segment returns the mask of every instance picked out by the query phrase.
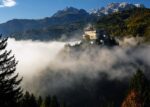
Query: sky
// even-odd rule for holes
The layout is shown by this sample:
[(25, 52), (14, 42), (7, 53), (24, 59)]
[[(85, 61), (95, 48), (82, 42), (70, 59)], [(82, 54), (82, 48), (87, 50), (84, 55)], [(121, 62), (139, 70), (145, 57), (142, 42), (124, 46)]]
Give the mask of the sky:
[(66, 7), (71, 7), (69, 6), (75, 7), (81, 9), (81, 8), (84, 9), (88, 10), (88, 11), (94, 8), (99, 8), (113, 2), (120, 2), (137, 3), (141, 3), (145, 5), (146, 7), (150, 7), (150, 1), (148, 0), (0, 0), (0, 15), (1, 13), (0, 19), (0, 23), (6, 22), (6, 21), (14, 19), (41, 19), (45, 17), (49, 17), (53, 15), (53, 14), (59, 10), (60, 10)]

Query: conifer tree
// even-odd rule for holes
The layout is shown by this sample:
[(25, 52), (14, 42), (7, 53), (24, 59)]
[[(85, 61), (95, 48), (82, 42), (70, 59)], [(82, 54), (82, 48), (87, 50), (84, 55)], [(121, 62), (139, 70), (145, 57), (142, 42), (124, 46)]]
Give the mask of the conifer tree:
[(16, 72), (15, 74), (17, 62), (14, 57), (15, 56), (11, 56), (11, 51), (7, 51), (6, 49), (7, 43), (7, 39), (2, 39), (1, 35), (0, 38), (0, 107), (18, 107), (18, 103), (22, 95), (22, 91), (20, 85), (20, 83), (22, 79), (18, 79), (18, 75)]
[(130, 90), (133, 90), (137, 91), (139, 95), (140, 95), (142, 100), (143, 100), (143, 106), (145, 107), (149, 107), (150, 105), (150, 84), (148, 80), (142, 71), (140, 69), (138, 70), (137, 71), (135, 75), (134, 75), (131, 81), (130, 88)]
[(43, 100), (41, 96), (39, 96), (37, 103), (38, 103), (38, 107), (41, 107), (42, 105)]
[(23, 97), (22, 100), (21, 107), (29, 107), (30, 105), (30, 97), (31, 97), (29, 92), (26, 92)]
[(131, 80), (129, 93), (128, 94), (126, 98), (123, 102), (121, 107), (149, 107), (150, 105), (150, 87), (149, 82), (144, 74), (141, 70), (138, 70)]
[(67, 107), (65, 102), (63, 101), (60, 105), (60, 107)]
[(51, 104), (50, 107), (59, 107), (59, 104), (56, 96), (53, 96), (51, 100)]
[(44, 103), (45, 103), (45, 107), (50, 107), (51, 102), (51, 98), (48, 94), (48, 96), (46, 96)]
[(23, 97), (22, 100), (21, 107), (39, 107), (38, 104), (38, 103), (34, 95), (29, 93), (30, 92), (26, 92)]
[(31, 93), (30, 102), (30, 107), (38, 107), (38, 104), (36, 99), (34, 95), (32, 94)]

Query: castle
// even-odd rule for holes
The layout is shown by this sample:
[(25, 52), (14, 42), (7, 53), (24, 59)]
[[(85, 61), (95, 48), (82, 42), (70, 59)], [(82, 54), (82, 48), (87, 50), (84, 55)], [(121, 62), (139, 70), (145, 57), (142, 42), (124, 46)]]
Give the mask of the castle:
[(86, 28), (83, 35), (83, 39), (86, 40), (96, 40), (97, 38), (96, 30), (91, 26), (87, 28)]
[(92, 26), (87, 27), (84, 31), (84, 34), (82, 36), (82, 40), (77, 42), (75, 42), (72, 44), (66, 44), (66, 47), (79, 47), (94, 46), (107, 46), (109, 47), (119, 45), (115, 39), (116, 38), (111, 37), (106, 31), (107, 30), (101, 29), (98, 30), (96, 29)]
[(83, 41), (86, 42), (90, 43), (91, 44), (103, 45), (108, 46), (113, 46), (118, 44), (114, 38), (109, 35), (106, 31), (107, 30), (101, 29), (96, 29), (92, 26), (88, 26), (84, 31), (83, 37)]

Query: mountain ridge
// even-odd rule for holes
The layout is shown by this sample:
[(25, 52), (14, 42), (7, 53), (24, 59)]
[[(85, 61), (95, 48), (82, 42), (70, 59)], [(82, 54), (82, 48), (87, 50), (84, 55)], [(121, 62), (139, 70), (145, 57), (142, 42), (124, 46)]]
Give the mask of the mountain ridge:
[(93, 10), (95, 11), (91, 11), (90, 14), (95, 14), (99, 16), (104, 15), (113, 14), (111, 13), (119, 12), (130, 9), (135, 8), (142, 8), (146, 7), (142, 4), (131, 4), (126, 2), (122, 2), (120, 3), (111, 3), (106, 6), (107, 7), (103, 7), (96, 9)]
[[(116, 8), (115, 6), (121, 6), (125, 8), (123, 10), (122, 8), (118, 11), (121, 11), (128, 10), (131, 4), (133, 6), (132, 4), (120, 3), (113, 3), (111, 4), (110, 4), (106, 7), (101, 9), (102, 12), (102, 9), (106, 9), (111, 12), (108, 14), (104, 14), (98, 15), (98, 13), (93, 13), (95, 14), (85, 11), (87, 10), (82, 9), (78, 9), (73, 7), (66, 7), (65, 9), (57, 11), (57, 12), (50, 17), (48, 17), (41, 19), (36, 20), (32, 19), (33, 20), (27, 19), (14, 19), (9, 21), (5, 23), (0, 24), (0, 32), (5, 35), (8, 36), (12, 36), (17, 39), (23, 39), (42, 40), (49, 40), (59, 38), (61, 38), (61, 35), (66, 35), (66, 37), (70, 37), (72, 34), (71, 32), (79, 32), (80, 36), (83, 32), (83, 28), (89, 23), (96, 23), (98, 19), (107, 15), (112, 14), (113, 14), (113, 11), (109, 9)], [(139, 7), (145, 7), (141, 4), (135, 4)], [(66, 27), (67, 25), (67, 29)]]

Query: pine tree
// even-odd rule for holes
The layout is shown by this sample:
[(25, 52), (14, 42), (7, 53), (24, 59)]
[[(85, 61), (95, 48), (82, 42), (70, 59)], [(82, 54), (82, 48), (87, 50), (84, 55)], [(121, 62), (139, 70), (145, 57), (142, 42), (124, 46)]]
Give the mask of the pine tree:
[(30, 92), (26, 92), (23, 97), (22, 100), (21, 107), (39, 107), (38, 104), (38, 103), (34, 95), (29, 93)]
[(50, 107), (51, 102), (51, 98), (48, 94), (48, 97), (47, 95), (44, 102), (45, 106), (46, 107)]
[(66, 103), (63, 101), (60, 105), (60, 107), (67, 107)]
[(37, 103), (38, 103), (38, 107), (41, 107), (42, 105), (43, 100), (41, 96), (39, 96)]
[(50, 107), (59, 107), (59, 104), (56, 96), (53, 96), (51, 100), (51, 104)]
[(35, 97), (32, 93), (30, 99), (30, 107), (38, 107), (38, 105)]
[(124, 101), (123, 102), (121, 107), (149, 107), (150, 105), (150, 87), (149, 82), (146, 77), (141, 70), (137, 70), (136, 74), (135, 74), (131, 80), (130, 85), (130, 89), (128, 95)]
[(7, 43), (7, 39), (2, 39), (0, 36), (0, 106), (3, 107), (17, 107), (18, 105), (18, 103), (22, 95), (22, 91), (20, 86), (19, 86), (22, 79), (18, 79), (18, 74), (15, 73), (16, 69), (17, 62), (14, 57), (14, 56), (9, 55), (11, 54), (11, 51), (7, 51), (6, 49)]
[(137, 91), (132, 89), (132, 91), (131, 89), (127, 96), (125, 100), (123, 102), (121, 107), (145, 107), (143, 106), (143, 102), (141, 98), (141, 97)]
[(26, 92), (23, 97), (22, 99), (21, 106), (22, 107), (29, 107), (30, 105), (30, 97), (31, 97), (29, 92)]
[(130, 88), (130, 90), (134, 90), (138, 92), (138, 93), (141, 97), (141, 98), (143, 101), (143, 107), (149, 107), (150, 105), (150, 84), (148, 80), (142, 71), (140, 69), (138, 70), (137, 71), (135, 75), (134, 75), (131, 81)]

